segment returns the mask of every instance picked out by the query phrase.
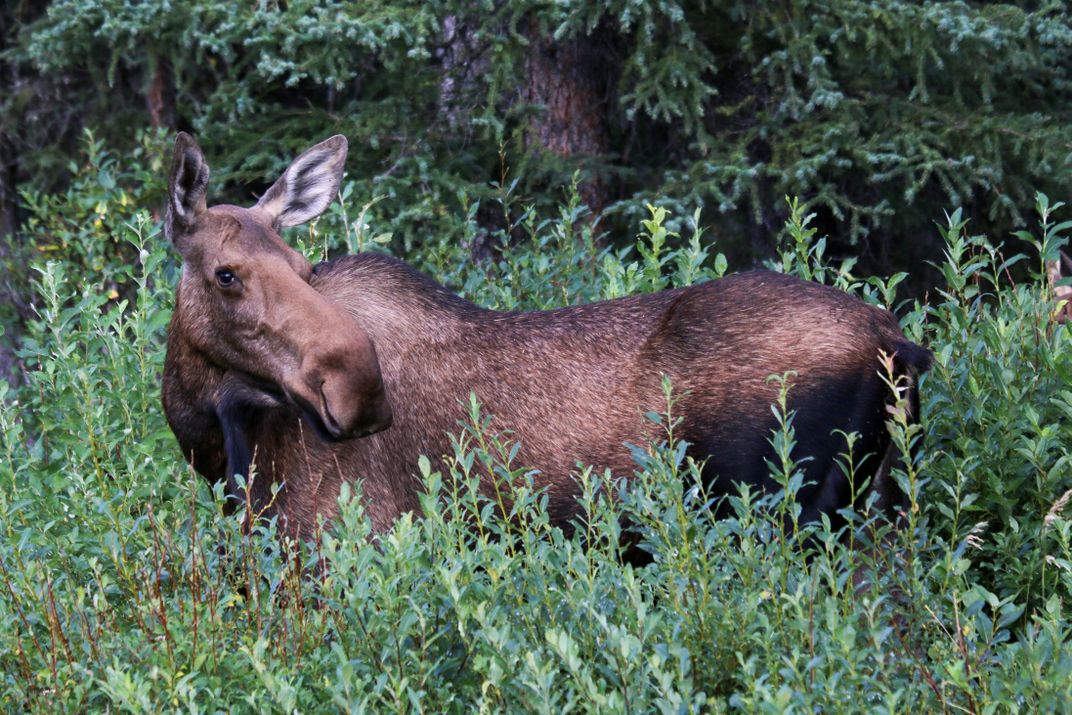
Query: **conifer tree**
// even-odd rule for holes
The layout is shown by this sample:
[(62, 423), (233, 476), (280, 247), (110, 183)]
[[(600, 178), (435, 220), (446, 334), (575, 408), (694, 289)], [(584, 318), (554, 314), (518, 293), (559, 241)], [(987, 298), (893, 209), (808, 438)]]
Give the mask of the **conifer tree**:
[(785, 214), (784, 195), (800, 196), (842, 252), (859, 252), (881, 271), (917, 258), (934, 239), (933, 222), (943, 209), (964, 205), (978, 228), (999, 236), (1025, 221), (1036, 188), (1058, 196), (1069, 183), (1069, 64), (1072, 24), (1062, 2), (1014, 3), (800, 0), (774, 4), (726, 0), (610, 0), (601, 3), (522, 0), (428, 3), (413, 0), (184, 3), (52, 0), (42, 15), (9, 11), (4, 32), (6, 76), (42, 79), (54, 97), (34, 103), (34, 122), (20, 121), (28, 104), (4, 98), (1, 146), (32, 149), (44, 126), (50, 142), (19, 158), (16, 179), (23, 184), (52, 187), (61, 173), (52, 157), (68, 151), (81, 126), (93, 127), (113, 147), (131, 143), (135, 126), (161, 125), (195, 131), (233, 186), (260, 182), (309, 139), (340, 131), (352, 138), (350, 173), (363, 197), (386, 196), (374, 209), (390, 216), (409, 247), (430, 231), (451, 230), (459, 189), (479, 199), (507, 168), (521, 202), (556, 203), (574, 170), (582, 169), (582, 195), (604, 218), (609, 240), (630, 241), (646, 202), (661, 203), (683, 218), (702, 206), (704, 222), (741, 263), (768, 255)]

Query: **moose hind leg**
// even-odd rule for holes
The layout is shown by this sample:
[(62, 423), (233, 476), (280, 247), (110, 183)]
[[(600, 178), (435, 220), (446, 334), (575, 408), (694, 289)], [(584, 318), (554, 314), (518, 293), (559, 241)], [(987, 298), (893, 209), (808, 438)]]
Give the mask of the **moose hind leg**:
[(839, 528), (845, 521), (837, 512), (853, 505), (862, 505), (876, 485), (875, 478), (880, 472), (879, 468), (888, 450), (889, 440), (885, 424), (885, 387), (877, 375), (848, 375), (826, 379), (808, 386), (796, 386), (796, 396), (791, 391), (789, 408), (795, 411), (794, 422), (796, 441), (793, 457), (804, 461), (805, 483), (798, 496), (802, 505), (801, 522), (818, 521), (824, 513), (829, 516), (833, 528)]

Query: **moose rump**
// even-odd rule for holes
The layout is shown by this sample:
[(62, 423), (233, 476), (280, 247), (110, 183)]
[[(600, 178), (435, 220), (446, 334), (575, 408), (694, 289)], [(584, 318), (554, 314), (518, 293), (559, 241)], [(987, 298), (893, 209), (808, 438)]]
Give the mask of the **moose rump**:
[[(666, 373), (682, 396), (677, 406), (683, 421), (677, 433), (691, 444), (690, 454), (705, 462), (703, 472), (711, 496), (734, 492), (736, 481), (767, 489), (776, 486), (770, 472), (774, 454), (770, 439), (779, 422), (772, 410), (781, 387), (773, 377), (784, 377), (788, 384), (787, 410), (792, 418), (796, 441), (792, 456), (804, 472), (804, 485), (798, 493), (804, 522), (849, 506), (855, 490), (863, 489), (868, 478), (881, 506), (891, 518), (904, 497), (888, 473), (894, 461), (886, 422), (897, 399), (884, 372), (884, 358), (889, 357), (913, 418), (919, 416), (917, 378), (930, 367), (931, 353), (905, 339), (894, 316), (835, 289), (764, 271), (755, 271), (685, 289), (687, 295), (664, 315), (643, 361), (657, 374)], [(843, 470), (850, 459), (861, 481), (851, 485)], [(858, 434), (851, 450), (845, 435)]]

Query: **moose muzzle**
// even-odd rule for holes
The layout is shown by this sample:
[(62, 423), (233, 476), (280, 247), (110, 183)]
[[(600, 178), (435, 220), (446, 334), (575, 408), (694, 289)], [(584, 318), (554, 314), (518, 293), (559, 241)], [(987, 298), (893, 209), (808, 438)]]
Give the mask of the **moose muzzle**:
[(328, 343), (322, 340), (302, 351), (300, 369), (284, 377), (282, 385), (285, 392), (324, 438), (333, 441), (370, 435), (390, 427), (393, 415), (381, 377), (374, 345), (355, 324), (352, 329), (336, 331)]

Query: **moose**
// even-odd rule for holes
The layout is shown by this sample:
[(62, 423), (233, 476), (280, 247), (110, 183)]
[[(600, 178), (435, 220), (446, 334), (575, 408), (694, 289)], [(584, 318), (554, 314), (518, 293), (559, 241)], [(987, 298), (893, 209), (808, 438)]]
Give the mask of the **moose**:
[(858, 434), (850, 453), (886, 510), (902, 498), (888, 471), (895, 460), (886, 420), (896, 400), (880, 369), (880, 359), (891, 360), (913, 416), (918, 414), (918, 378), (929, 368), (931, 353), (906, 339), (893, 315), (833, 288), (766, 271), (743, 273), (684, 288), (538, 312), (500, 312), (471, 303), (399, 260), (373, 252), (345, 256), (314, 265), (280, 238), (281, 229), (306, 223), (324, 212), (338, 193), (348, 147), (344, 136), (333, 136), (301, 154), (251, 208), (206, 204), (209, 168), (196, 140), (181, 132), (175, 142), (164, 231), (183, 261), (163, 374), (163, 409), (186, 459), (210, 482), (223, 482), (228, 501), (248, 499), (294, 538), (311, 539), (320, 517), (332, 519), (342, 483), (361, 480), (363, 505), (375, 531), (386, 531), (401, 514), (419, 509), (418, 457), (440, 459), (448, 454), (465, 398), (474, 392), (495, 425), (520, 442), (519, 462), (534, 469), (553, 522), (566, 528), (581, 515), (574, 475), (580, 463), (626, 477), (635, 469), (628, 445), (657, 437), (658, 426), (644, 415), (666, 404), (661, 381), (668, 375), (676, 395), (677, 433), (703, 465), (703, 478), (714, 496), (732, 492), (738, 482), (769, 489), (773, 401), (779, 388), (767, 378), (792, 372), (788, 408), (794, 412), (795, 458), (804, 460), (805, 485), (798, 493), (804, 520), (833, 515), (855, 499), (839, 459), (849, 451), (845, 433)]

